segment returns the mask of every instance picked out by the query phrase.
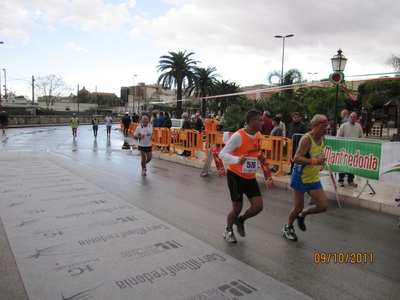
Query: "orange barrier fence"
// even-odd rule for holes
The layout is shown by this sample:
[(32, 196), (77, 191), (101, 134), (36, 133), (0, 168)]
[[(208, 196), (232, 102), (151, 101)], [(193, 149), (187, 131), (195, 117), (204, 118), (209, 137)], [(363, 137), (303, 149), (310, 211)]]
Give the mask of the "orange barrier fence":
[[(137, 123), (135, 123), (131, 122), (129, 126), (128, 132), (130, 133), (128, 134), (133, 136), (133, 132), (134, 133), (136, 129), (139, 124)], [(119, 131), (123, 132), (123, 131), (125, 127), (123, 123), (121, 121), (120, 123), (120, 129)]]
[[(224, 143), (223, 138), (224, 132), (216, 131), (206, 131), (202, 133), (202, 134), (200, 150), (206, 154), (207, 156), (207, 154), (211, 148), (216, 147), (221, 151), (224, 146), (225, 146), (225, 141)], [(229, 136), (230, 136), (234, 133), (233, 132), (229, 132)], [(203, 163), (205, 161), (207, 157), (203, 159)]]
[(291, 161), (291, 154), (292, 144), (292, 140), (284, 137), (276, 136), (262, 136), (261, 141), (261, 150), (265, 151), (267, 158), (267, 162), (270, 164), (278, 165), (279, 167), (278, 171), (274, 175), (276, 176), (282, 174), (287, 175), (287, 171), (286, 173), (283, 169), (283, 165), (284, 166), (290, 165)]
[(201, 134), (197, 130), (183, 129), (172, 129), (171, 131), (172, 141), (171, 146), (173, 151), (168, 155), (179, 154), (177, 150), (187, 151), (191, 153), (187, 158), (189, 159), (194, 158), (198, 159), (198, 156), (195, 155), (195, 153), (199, 148)]
[[(201, 133), (195, 130), (183, 129), (153, 128), (153, 150), (161, 150), (161, 153), (169, 153), (169, 155), (180, 154), (176, 151), (186, 151), (192, 153), (186, 158), (190, 159), (193, 158), (198, 159), (198, 157), (195, 153), (195, 151), (202, 151), (207, 155), (209, 151), (212, 147), (216, 147), (221, 151), (225, 144), (223, 140), (224, 132), (216, 131), (210, 131)], [(268, 163), (279, 166), (278, 171), (273, 175), (288, 174), (283, 169), (284, 166), (290, 165), (291, 161), (292, 141), (288, 138), (277, 136), (270, 136), (262, 135), (260, 142), (261, 150), (266, 153)], [(137, 123), (131, 123), (129, 130), (133, 133), (138, 125)], [(234, 132), (229, 132), (230, 137)], [(203, 162), (207, 159), (204, 157)], [(123, 127), (122, 122), (120, 127)]]
[[(167, 153), (171, 152), (169, 151), (171, 143), (171, 130), (167, 128), (161, 128), (155, 127), (157, 128), (153, 128), (153, 143), (152, 141), (153, 150), (161, 150), (161, 153)], [(159, 149), (159, 147), (161, 148), (163, 149)]]

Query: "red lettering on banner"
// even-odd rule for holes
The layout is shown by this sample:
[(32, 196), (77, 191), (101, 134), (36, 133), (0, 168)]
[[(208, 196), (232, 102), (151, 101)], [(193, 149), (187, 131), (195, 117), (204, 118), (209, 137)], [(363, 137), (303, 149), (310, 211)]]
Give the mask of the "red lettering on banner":
[(331, 146), (325, 146), (325, 155), (329, 163), (329, 164), (341, 166), (346, 166), (360, 169), (377, 171), (379, 166), (379, 158), (372, 154), (366, 155), (361, 155), (360, 150), (357, 150), (355, 154), (347, 153), (343, 147), (339, 152), (334, 152)]

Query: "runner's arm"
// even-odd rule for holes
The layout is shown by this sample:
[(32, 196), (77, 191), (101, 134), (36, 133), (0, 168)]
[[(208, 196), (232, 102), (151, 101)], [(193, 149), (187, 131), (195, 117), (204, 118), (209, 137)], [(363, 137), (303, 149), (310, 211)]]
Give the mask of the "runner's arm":
[(219, 155), (221, 159), (229, 164), (238, 164), (239, 162), (240, 157), (231, 155), (230, 153), (240, 146), (242, 142), (242, 139), (240, 134), (236, 132), (231, 137), (221, 151)]

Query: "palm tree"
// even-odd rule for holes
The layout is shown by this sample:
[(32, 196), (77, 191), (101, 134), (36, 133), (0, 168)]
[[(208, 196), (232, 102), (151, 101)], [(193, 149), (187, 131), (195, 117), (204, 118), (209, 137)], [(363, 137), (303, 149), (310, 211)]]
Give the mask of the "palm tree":
[(193, 93), (195, 97), (202, 97), (201, 112), (201, 117), (204, 118), (206, 117), (206, 101), (205, 97), (215, 94), (215, 87), (218, 81), (216, 78), (221, 76), (219, 74), (215, 74), (216, 68), (207, 67), (207, 69), (203, 68), (195, 67), (194, 72), (193, 82), (189, 85), (186, 91), (187, 94), (191, 94)]
[[(303, 78), (302, 77), (302, 72), (297, 69), (289, 69), (284, 75), (283, 73), (283, 78), (281, 78), (282, 76), (281, 71), (279, 71), (275, 70), (269, 73), (267, 77), (269, 83), (272, 84), (272, 78), (277, 77), (279, 78), (282, 86), (286, 86), (302, 82)], [(288, 100), (292, 98), (295, 92), (293, 88), (289, 90), (285, 90), (281, 92), (281, 96), (283, 100)]]
[(159, 77), (157, 81), (159, 85), (161, 83), (163, 88), (169, 88), (173, 87), (173, 86), (177, 88), (177, 115), (179, 119), (182, 114), (182, 95), (183, 87), (187, 86), (193, 81), (194, 75), (194, 70), (195, 66), (198, 62), (189, 57), (194, 54), (193, 52), (186, 54), (186, 51), (181, 51), (177, 53), (173, 52), (167, 52), (171, 55), (165, 55), (160, 57), (159, 63), (157, 71), (163, 72)]

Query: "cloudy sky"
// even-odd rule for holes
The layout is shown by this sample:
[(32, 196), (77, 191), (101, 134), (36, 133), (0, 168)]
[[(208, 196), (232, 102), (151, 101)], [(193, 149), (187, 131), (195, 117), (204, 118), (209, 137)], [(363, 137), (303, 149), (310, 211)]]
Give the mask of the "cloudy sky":
[(400, 55), (400, 0), (367, 1), (363, 0), (339, 0), (333, 1), (311, 0), (285, 0), (281, 1), (263, 0), (0, 0), (0, 41), (4, 42), (0, 47), (1, 84), (4, 85), (4, 68), (6, 72), (7, 88), (19, 95), (27, 95), (31, 99), (32, 92), (29, 85), (32, 75), (36, 77), (52, 74), (61, 76), (71, 88), (71, 92), (76, 93), (77, 85), (91, 91), (112, 92), (120, 96), (120, 87), (144, 82), (148, 84), (156, 83), (158, 78), (157, 67), (160, 56), (179, 51), (195, 52), (192, 58), (200, 62), (198, 67), (216, 67), (220, 79), (232, 81), (242, 86), (267, 83), (267, 74), (274, 70), (281, 70), (283, 41), (273, 36), (295, 34), (285, 41), (284, 71), (297, 67), (309, 81), (328, 77), (332, 70), (330, 59), (341, 49), (348, 60), (345, 72), (348, 80), (354, 75), (384, 73), (394, 71), (384, 64), (387, 58), (393, 54)]

